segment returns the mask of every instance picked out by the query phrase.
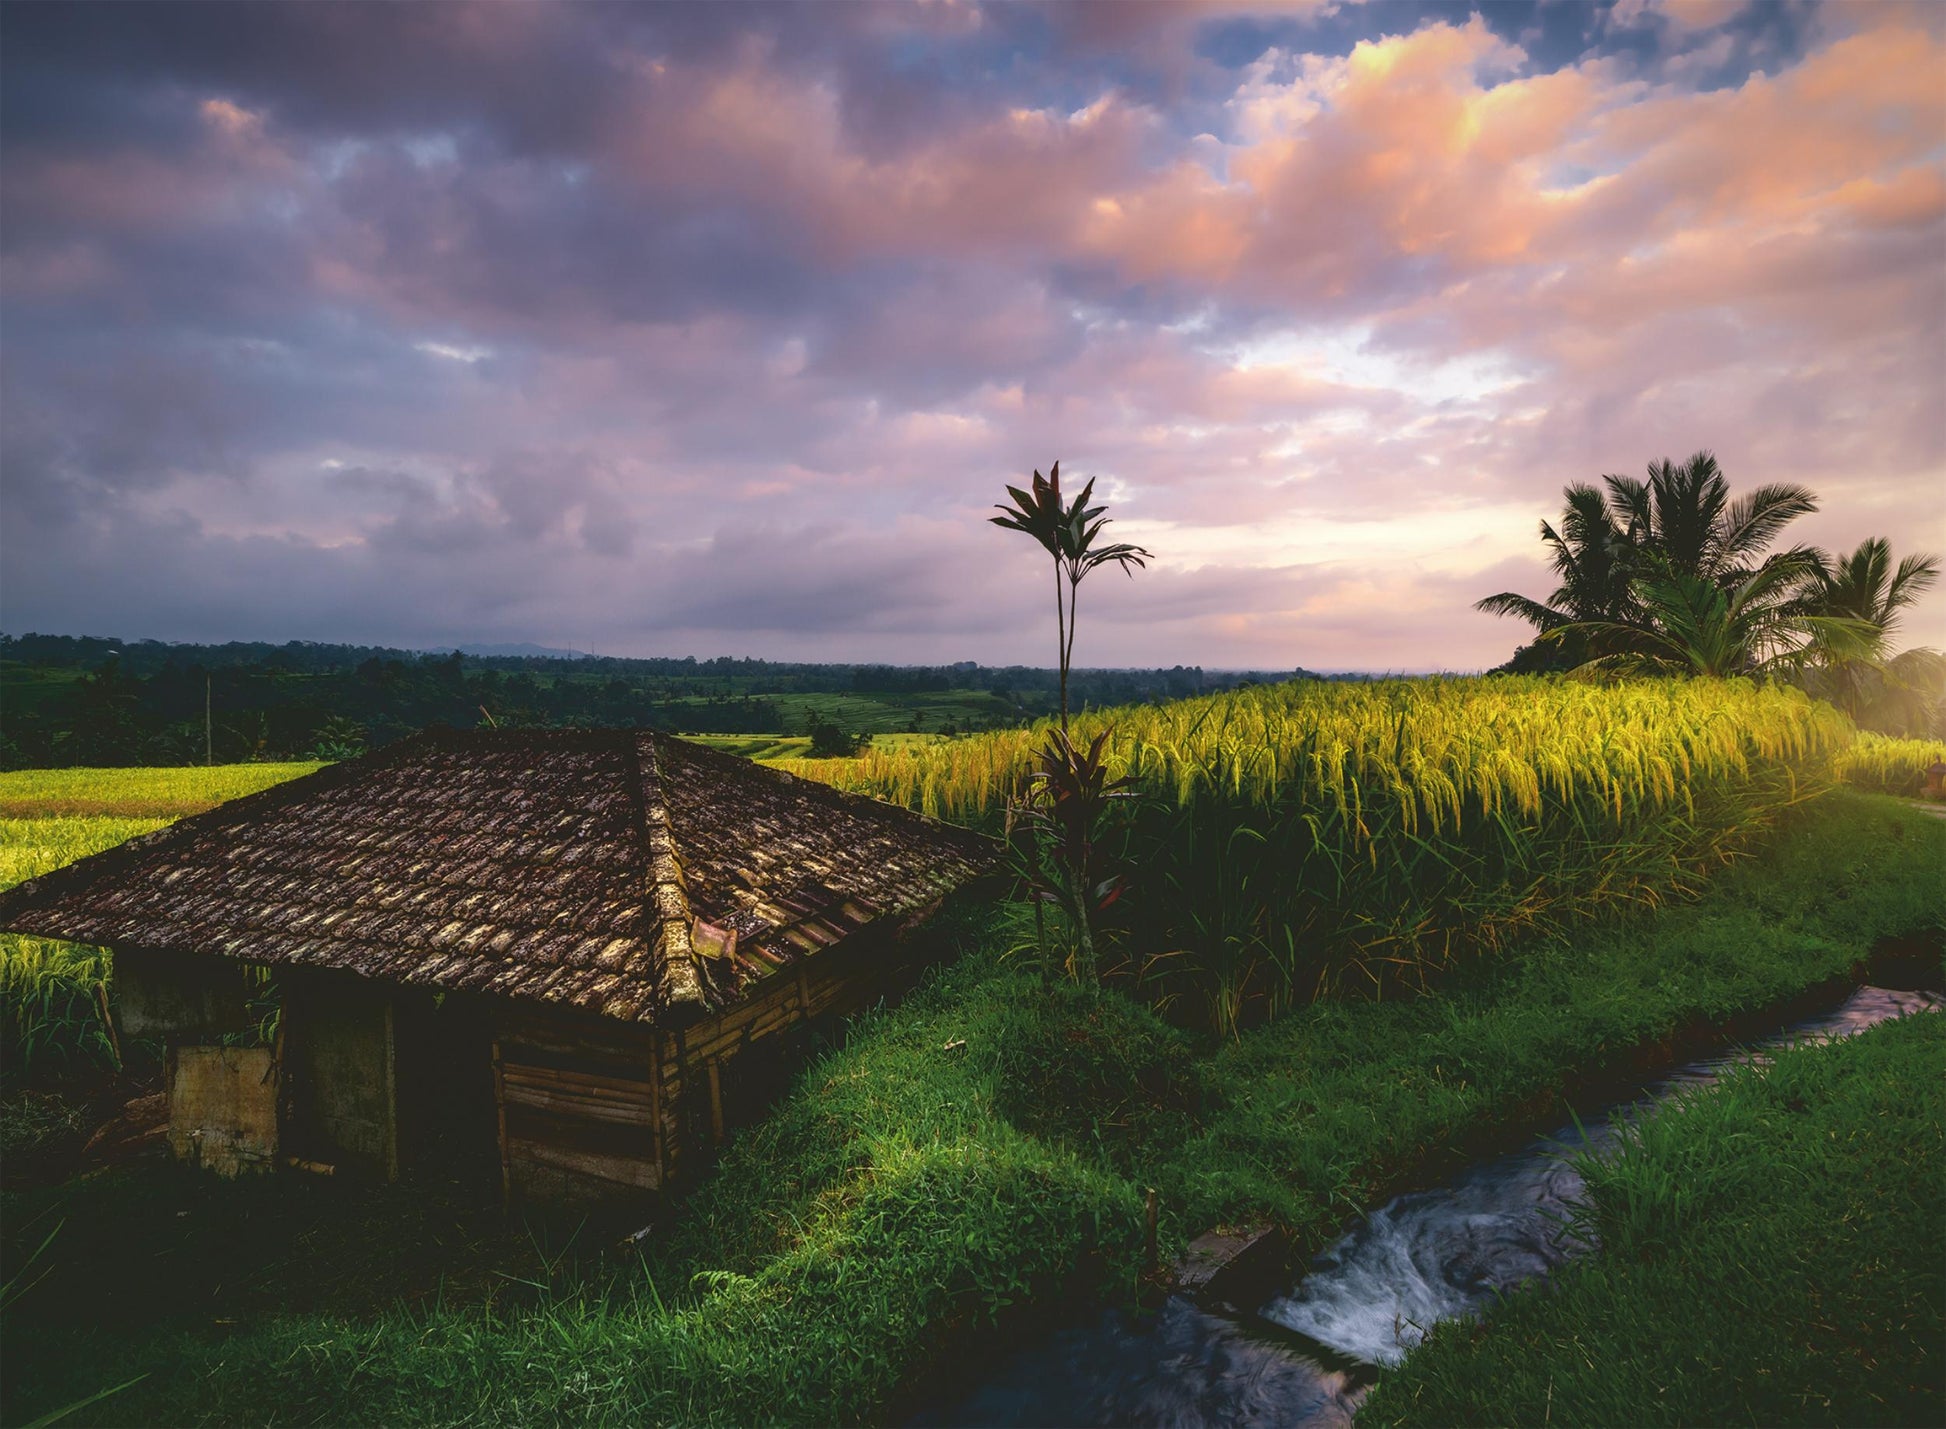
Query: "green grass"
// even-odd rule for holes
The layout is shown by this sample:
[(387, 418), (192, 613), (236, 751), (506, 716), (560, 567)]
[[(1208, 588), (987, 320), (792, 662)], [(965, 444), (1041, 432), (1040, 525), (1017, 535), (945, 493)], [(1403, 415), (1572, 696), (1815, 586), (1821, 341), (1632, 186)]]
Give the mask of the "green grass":
[[(1165, 1255), (1213, 1223), (1268, 1215), (1314, 1248), (1387, 1193), (1437, 1178), (1484, 1140), (1532, 1131), (1559, 1117), (1562, 1092), (1692, 1028), (1765, 1009), (1857, 964), (1881, 937), (1946, 929), (1937, 873), (1946, 863), (1946, 825), (1882, 799), (1838, 792), (1788, 816), (1762, 857), (1733, 863), (1696, 903), (1614, 918), (1564, 939), (1535, 939), (1425, 998), (1310, 1006), (1224, 1046), (1194, 1040), (1120, 996), (1046, 985), (998, 952), (1019, 931), (994, 910), (963, 909), (946, 929), (964, 953), (900, 1009), (864, 1018), (656, 1229), (646, 1258), (612, 1257), (583, 1275), (554, 1275), (519, 1302), (454, 1292), (399, 1303), (396, 1281), (379, 1278), (368, 1297), (310, 1295), (312, 1276), (334, 1277), (330, 1224), (315, 1232), (316, 1255), (264, 1261), (229, 1226), (264, 1188), (197, 1188), (203, 1210), (180, 1225), (167, 1170), (8, 1198), (0, 1207), (8, 1274), (56, 1221), (69, 1227), (47, 1250), (46, 1278), (5, 1322), (4, 1418), (19, 1421), (142, 1374), (147, 1377), (90, 1412), (98, 1422), (842, 1422), (871, 1419), (937, 1355), (966, 1354), (977, 1331), (1026, 1305), (1060, 1304), (1078, 1286), (1129, 1295), (1140, 1268), (1142, 1187), (1161, 1188)], [(170, 1295), (174, 1267), (214, 1265), (232, 1288), (284, 1277), (287, 1300)], [(421, 1221), (401, 1230), (401, 1256), (443, 1233)], [(87, 1235), (87, 1226), (127, 1222), (128, 1238)], [(378, 1260), (389, 1232), (368, 1218)]]
[(1883, 800), (1838, 792), (1791, 816), (1759, 856), (1739, 860), (1717, 876), (1701, 899), (1534, 942), (1486, 976), (1416, 1000), (1315, 1005), (1243, 1039), (1216, 1058), (1213, 1072), (1234, 1098), (1180, 1158), (1191, 1221), (1204, 1223), (1269, 1212), (1316, 1244), (1344, 1205), (1368, 1206), (1496, 1126), (1540, 1125), (1557, 1112), (1561, 1087), (1626, 1073), (1643, 1047), (1668, 1046), (1689, 1028), (1722, 1023), (1783, 1001), (1822, 980), (1847, 974), (1880, 939), (1946, 932), (1946, 825)]
[(1677, 1100), (1632, 1130), (1613, 1160), (1584, 1163), (1591, 1193), (1584, 1226), (1599, 1235), (1600, 1252), (1501, 1302), (1482, 1322), (1448, 1322), (1382, 1380), (1358, 1417), (1361, 1426), (1552, 1424), (1936, 1425), (1946, 1421), (1946, 1264), (1939, 1251), (1946, 1229), (1946, 1018), (1923, 1016), (1899, 1020), (1843, 1042), (1797, 1049)]
[(684, 736), (691, 741), (719, 751), (757, 760), (788, 758), (806, 758), (810, 756), (810, 740), (808, 736), (774, 735), (770, 734), (728, 735), (699, 734)]

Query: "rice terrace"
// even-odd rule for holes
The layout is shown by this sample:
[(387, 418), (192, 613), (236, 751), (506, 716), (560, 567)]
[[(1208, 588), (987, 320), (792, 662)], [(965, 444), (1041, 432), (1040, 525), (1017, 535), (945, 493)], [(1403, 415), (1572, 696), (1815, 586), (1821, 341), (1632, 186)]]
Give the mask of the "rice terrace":
[(55, 5), (20, 0), (0, 26), (0, 1425), (1938, 1426), (1946, 1416), (1946, 372), (1942, 365), (1946, 11), (1879, 0), (856, 3)]

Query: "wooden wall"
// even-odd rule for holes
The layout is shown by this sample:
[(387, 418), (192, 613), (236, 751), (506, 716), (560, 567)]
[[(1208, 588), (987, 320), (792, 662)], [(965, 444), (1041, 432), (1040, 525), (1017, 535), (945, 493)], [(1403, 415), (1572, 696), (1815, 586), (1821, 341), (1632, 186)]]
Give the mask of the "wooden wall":
[[(903, 989), (919, 966), (894, 929), (872, 925), (764, 978), (724, 1014), (677, 1029), (659, 1029), (454, 995), (436, 1009), (431, 995), (341, 973), (283, 970), (284, 1020), (277, 1050), (250, 1054), (267, 1067), (265, 1104), (282, 1082), (282, 1124), (259, 1136), (262, 1117), (219, 1096), (207, 1107), (183, 1090), (184, 1141), (215, 1151), (212, 1132), (224, 1128), (247, 1144), (242, 1160), (277, 1157), (390, 1180), (414, 1160), (498, 1154), (500, 1193), (507, 1200), (577, 1204), (638, 1197), (708, 1163), (733, 1129), (761, 1114), (801, 1066), (817, 1028)], [(144, 984), (145, 1008), (183, 1031), (233, 1017), (230, 986), (201, 967), (156, 966)], [(203, 1062), (218, 1050), (177, 1046), (178, 1065), (225, 1086), (235, 1079), (234, 1058)], [(493, 1106), (468, 1091), (490, 1061)]]
[(897, 954), (887, 935), (868, 929), (816, 957), (774, 972), (728, 1012), (679, 1030), (652, 1030), (593, 1019), (510, 1009), (499, 1014), (494, 1045), (495, 1093), (501, 1129), (503, 1191), (513, 1200), (586, 1203), (661, 1189), (692, 1162), (708, 1160), (732, 1130), (761, 1111), (798, 1067), (815, 1022), (852, 1013), (888, 992), (888, 959)]
[(661, 1187), (665, 1158), (653, 1034), (648, 1029), (596, 1020), (509, 1009), (497, 1018), (492, 1054), (503, 1194), (513, 1200), (568, 1203), (607, 1199)]

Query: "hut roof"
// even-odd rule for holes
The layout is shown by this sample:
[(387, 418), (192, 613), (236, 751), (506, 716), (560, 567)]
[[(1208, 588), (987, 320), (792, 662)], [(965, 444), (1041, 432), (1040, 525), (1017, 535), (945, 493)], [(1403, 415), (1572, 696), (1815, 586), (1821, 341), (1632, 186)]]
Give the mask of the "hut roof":
[(641, 731), (433, 732), (221, 806), (0, 893), (0, 927), (86, 942), (226, 956), (265, 964), (341, 969), (388, 981), (512, 997), (629, 1021), (680, 1020), (731, 1004), (755, 978), (805, 957), (868, 922), (914, 913), (997, 863), (990, 841), (879, 801), (847, 794), (668, 736)]

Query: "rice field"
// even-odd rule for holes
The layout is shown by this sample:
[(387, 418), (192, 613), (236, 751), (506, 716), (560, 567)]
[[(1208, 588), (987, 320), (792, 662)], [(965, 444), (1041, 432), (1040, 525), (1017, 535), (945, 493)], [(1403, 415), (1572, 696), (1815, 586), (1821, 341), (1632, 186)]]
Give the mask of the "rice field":
[[(1642, 681), (1615, 685), (1501, 677), (1346, 684), (1303, 682), (1082, 716), (1077, 743), (1107, 729), (1110, 773), (1137, 781), (1120, 836), (1135, 884), (1123, 901), (1123, 973), (1166, 1003), (1188, 998), (1195, 1020), (1232, 1033), (1242, 1021), (1342, 989), (1374, 991), (1422, 982), (1472, 950), (1491, 952), (1517, 933), (1622, 904), (1653, 905), (1740, 851), (1783, 808), (1829, 787), (1833, 759), (1853, 743), (1853, 727), (1839, 712), (1794, 690), (1739, 681)], [(999, 831), (1046, 725), (844, 761), (778, 761), (781, 767), (941, 817)]]
[(319, 763), (251, 763), (210, 767), (121, 768), (74, 768), (0, 773), (0, 819), (35, 819), (62, 816), (100, 816), (173, 820), (320, 769)]
[(1852, 746), (1838, 755), (1834, 767), (1835, 776), (1853, 786), (1873, 792), (1909, 797), (1918, 795), (1924, 790), (1927, 769), (1936, 762), (1946, 762), (1946, 741), (1894, 738), (1862, 731)]
[[(148, 769), (77, 769), (0, 773), (0, 888), (9, 887), (221, 803), (316, 770), (315, 763)], [(47, 938), (0, 933), (0, 1042), (8, 1072), (38, 1073), (59, 1070), (77, 1060), (113, 1063), (119, 1055), (104, 1019), (111, 960), (104, 950)]]

